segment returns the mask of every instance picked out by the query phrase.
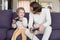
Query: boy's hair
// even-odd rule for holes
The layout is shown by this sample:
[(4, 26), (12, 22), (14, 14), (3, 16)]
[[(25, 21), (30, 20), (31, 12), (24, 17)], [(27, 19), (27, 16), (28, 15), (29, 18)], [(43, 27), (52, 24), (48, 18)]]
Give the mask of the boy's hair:
[(19, 10), (23, 10), (25, 14), (25, 9), (22, 7), (18, 7), (20, 8), (17, 8), (16, 12), (18, 15), (19, 11)]
[(30, 3), (30, 7), (34, 8), (33, 9), (33, 11), (35, 11), (34, 15), (35, 14), (38, 12), (41, 12), (42, 11), (42, 7), (39, 3), (35, 2), (31, 2), (33, 3)]

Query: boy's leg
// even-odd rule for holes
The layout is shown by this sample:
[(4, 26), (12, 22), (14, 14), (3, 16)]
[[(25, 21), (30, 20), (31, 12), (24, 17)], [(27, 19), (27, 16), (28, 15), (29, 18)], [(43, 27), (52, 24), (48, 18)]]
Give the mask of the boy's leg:
[(22, 30), (16, 29), (15, 32), (14, 32), (11, 40), (16, 40), (19, 34), (20, 35), (22, 32)]
[(42, 40), (48, 40), (51, 34), (52, 30), (53, 29), (49, 26), (47, 27), (46, 28), (44, 32)]
[(16, 29), (13, 34), (11, 40), (16, 40), (15, 37), (15, 35), (18, 31), (18, 29)]
[(26, 33), (25, 35), (25, 30), (23, 28), (22, 33), (22, 40), (27, 40)]
[(25, 34), (32, 40), (40, 40), (32, 33), (31, 33), (29, 29), (26, 29)]

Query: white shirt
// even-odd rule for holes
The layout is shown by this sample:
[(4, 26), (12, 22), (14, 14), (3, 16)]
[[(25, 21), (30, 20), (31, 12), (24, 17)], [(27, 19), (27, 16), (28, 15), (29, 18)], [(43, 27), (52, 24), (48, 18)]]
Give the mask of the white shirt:
[(17, 28), (16, 27), (20, 29), (21, 28), (26, 28), (27, 26), (27, 18), (24, 17), (22, 21), (21, 23), (21, 21), (17, 21), (16, 24), (11, 25), (13, 26), (13, 28)]
[(29, 18), (29, 22), (28, 26), (29, 28), (33, 27), (33, 21), (37, 27), (38, 26), (41, 24), (42, 24), (46, 27), (50, 25), (51, 25), (51, 17), (49, 9), (42, 9), (42, 12), (40, 14), (36, 14), (30, 13)]

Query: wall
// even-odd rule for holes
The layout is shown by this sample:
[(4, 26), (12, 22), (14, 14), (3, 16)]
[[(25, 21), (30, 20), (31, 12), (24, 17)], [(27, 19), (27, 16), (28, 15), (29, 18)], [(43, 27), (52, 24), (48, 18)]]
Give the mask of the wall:
[(59, 8), (60, 10), (59, 4), (59, 0), (55, 0), (51, 2), (53, 2), (53, 10), (58, 11), (56, 12), (60, 12)]
[[(60, 10), (59, 3), (60, 5), (59, 0), (40, 0), (38, 1), (43, 1), (52, 2), (53, 6), (53, 10), (57, 12), (60, 12)], [(15, 11), (17, 7), (17, 4), (18, 0), (13, 0), (13, 10)], [(30, 1), (35, 1), (33, 0), (32, 0)]]
[(14, 12), (17, 8), (17, 4), (18, 0), (13, 0), (13, 10)]
[(59, 8), (60, 3), (59, 5), (59, 0), (40, 0), (38, 1), (43, 1), (52, 2), (52, 5), (53, 11), (60, 12), (60, 6)]
[[(60, 7), (60, 1), (59, 1), (59, 7)], [(60, 8), (59, 8), (60, 9)]]

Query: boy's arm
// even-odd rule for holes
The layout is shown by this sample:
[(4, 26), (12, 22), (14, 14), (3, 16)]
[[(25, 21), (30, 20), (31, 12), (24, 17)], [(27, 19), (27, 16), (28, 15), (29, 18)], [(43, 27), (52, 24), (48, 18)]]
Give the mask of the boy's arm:
[(18, 27), (16, 25), (16, 20), (13, 19), (12, 23), (12, 27), (14, 28)]

